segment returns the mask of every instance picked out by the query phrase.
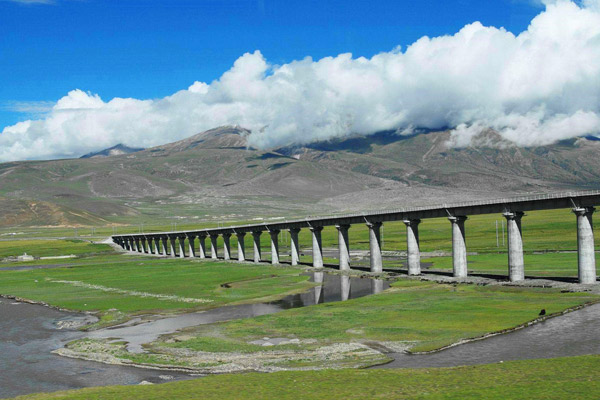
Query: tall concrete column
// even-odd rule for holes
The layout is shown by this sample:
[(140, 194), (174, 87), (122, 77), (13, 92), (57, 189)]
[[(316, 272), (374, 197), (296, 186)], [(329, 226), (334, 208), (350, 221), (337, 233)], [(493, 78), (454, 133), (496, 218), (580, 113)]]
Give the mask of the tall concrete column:
[(184, 258), (186, 257), (185, 250), (185, 236), (182, 235), (178, 237), (179, 256), (180, 258)]
[(463, 278), (467, 277), (467, 255), (465, 235), (465, 228), (464, 224), (467, 219), (467, 216), (455, 216), (448, 218), (452, 225), (453, 270), (454, 277), (459, 278)]
[(420, 251), (419, 232), (418, 227), (421, 221), (420, 219), (413, 219), (409, 220), (405, 220), (403, 221), (407, 228), (407, 261), (408, 275), (421, 275), (420, 255)]
[(323, 268), (322, 245), (322, 240), (321, 235), (323, 227), (319, 226), (315, 226), (309, 228), (312, 233), (312, 238), (313, 260), (313, 267), (318, 268)]
[(170, 252), (170, 257), (174, 257), (173, 258), (177, 256), (176, 249), (176, 241), (177, 237), (175, 236), (169, 236)]
[(350, 291), (351, 285), (350, 277), (346, 275), (340, 275), (341, 296), (341, 301), (345, 301), (349, 299), (350, 295)]
[(126, 238), (125, 241), (125, 249), (129, 251), (131, 251), (132, 247), (131, 243), (131, 239), (130, 238)]
[(350, 270), (350, 263), (349, 246), (348, 231), (351, 225), (345, 224), (337, 225), (335, 226), (338, 231), (339, 263), (339, 270), (344, 271)]
[(189, 247), (189, 257), (194, 258), (196, 257), (195, 242), (196, 235), (189, 235), (187, 236)]
[(203, 259), (207, 258), (206, 247), (206, 245), (205, 240), (207, 235), (205, 234), (201, 234), (198, 236), (199, 242), (199, 257)]
[(137, 236), (135, 239), (135, 248), (137, 252), (142, 252), (141, 247), (140, 240)]
[(168, 238), (167, 236), (163, 236), (161, 237), (162, 247), (162, 255), (164, 256), (168, 256)]
[(246, 233), (244, 232), (239, 232), (241, 233), (237, 233), (238, 251), (238, 261), (245, 261), (246, 256), (245, 255), (245, 237)]
[(253, 258), (255, 263), (259, 263), (262, 259), (261, 248), (260, 238), (262, 233), (261, 231), (254, 231), (253, 233), (252, 231), (253, 241), (253, 253), (254, 251)]
[(218, 234), (210, 234), (210, 239), (211, 255), (211, 259), (218, 259), (218, 248), (217, 246)]
[(381, 240), (380, 229), (383, 223), (379, 222), (374, 222), (372, 223), (367, 223), (369, 230), (370, 254), (370, 264), (371, 272), (376, 273), (382, 273), (382, 261)]
[(269, 231), (271, 242), (271, 263), (274, 264), (279, 264), (279, 253), (278, 238), (280, 231), (281, 230), (273, 230)]
[(159, 241), (160, 241), (159, 237), (154, 237), (154, 254), (158, 255), (162, 254), (160, 252), (160, 245)]
[(231, 233), (223, 233), (224, 251), (224, 260), (230, 260), (231, 258), (231, 248), (230, 243)]
[(592, 284), (596, 283), (596, 269), (595, 250), (593, 226), (592, 219), (592, 215), (595, 210), (593, 207), (579, 207), (572, 209), (577, 218), (578, 257), (578, 272), (579, 282), (583, 284)]
[(508, 258), (509, 280), (512, 281), (520, 281), (525, 279), (522, 235), (521, 220), (525, 213), (518, 211), (515, 212), (506, 212), (502, 214), (507, 219), (508, 247)]
[(300, 228), (293, 228), (289, 229), (291, 241), (290, 239), (291, 255), (291, 265), (298, 265), (300, 259), (299, 246), (299, 242), (298, 238), (299, 236)]
[(151, 237), (147, 237), (147, 241), (148, 251), (149, 254), (154, 254), (153, 238)]

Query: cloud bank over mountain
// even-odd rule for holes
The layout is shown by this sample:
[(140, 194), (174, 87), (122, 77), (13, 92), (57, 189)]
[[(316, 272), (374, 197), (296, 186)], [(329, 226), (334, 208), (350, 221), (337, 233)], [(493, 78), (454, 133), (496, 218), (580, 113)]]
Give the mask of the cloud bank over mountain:
[(177, 140), (220, 125), (235, 124), (251, 129), (250, 144), (263, 148), (389, 130), (407, 133), (419, 128), (431, 129), (452, 128), (454, 146), (466, 146), (482, 129), (493, 128), (505, 138), (522, 146), (543, 145), (567, 138), (585, 135), (600, 135), (600, 0), (572, 1), (545, 1), (545, 9), (533, 19), (527, 30), (517, 35), (500, 28), (483, 26), (479, 21), (468, 25), (453, 35), (432, 38), (423, 37), (404, 50), (399, 48), (367, 58), (344, 54), (315, 61), (309, 57), (283, 65), (270, 65), (259, 51), (244, 54), (217, 80), (211, 83), (195, 82), (188, 88), (161, 99), (147, 100), (119, 97), (106, 102), (97, 95), (76, 89), (60, 99), (42, 119), (30, 120), (5, 127), (0, 135), (0, 157), (2, 161), (73, 156), (121, 143), (134, 147), (147, 147)]

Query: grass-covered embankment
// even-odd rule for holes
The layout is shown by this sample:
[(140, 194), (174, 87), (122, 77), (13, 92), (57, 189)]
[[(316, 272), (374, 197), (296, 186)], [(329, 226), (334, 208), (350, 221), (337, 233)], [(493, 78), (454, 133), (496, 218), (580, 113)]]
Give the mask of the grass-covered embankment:
[(18, 398), (22, 400), (54, 400), (169, 399), (173, 400), (184, 399), (247, 399), (362, 399), (371, 398), (394, 399), (524, 399), (596, 399), (600, 397), (600, 356), (583, 356), (577, 357), (506, 362), (498, 364), (448, 368), (409, 369), (393, 370), (351, 370), (289, 371), (270, 374), (216, 375), (194, 380), (147, 386), (128, 386), (100, 387), (46, 394), (35, 394)]

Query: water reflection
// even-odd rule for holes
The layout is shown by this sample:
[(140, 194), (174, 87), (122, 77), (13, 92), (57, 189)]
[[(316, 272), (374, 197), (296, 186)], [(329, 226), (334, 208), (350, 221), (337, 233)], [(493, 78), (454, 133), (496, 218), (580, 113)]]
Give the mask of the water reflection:
[(349, 299), (350, 293), (351, 282), (349, 276), (342, 275), (340, 276), (341, 296), (341, 301), (345, 301)]
[(371, 282), (372, 294), (376, 294), (381, 293), (384, 289), (384, 281), (380, 279), (372, 279)]

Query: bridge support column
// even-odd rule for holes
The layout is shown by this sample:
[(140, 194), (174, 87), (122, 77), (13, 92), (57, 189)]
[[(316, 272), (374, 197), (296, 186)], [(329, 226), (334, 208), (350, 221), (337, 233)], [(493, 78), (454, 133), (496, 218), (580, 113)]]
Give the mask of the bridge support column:
[(210, 239), (211, 255), (211, 259), (218, 259), (218, 248), (217, 246), (218, 234), (210, 234)]
[(175, 244), (177, 237), (175, 236), (169, 236), (170, 250), (170, 254), (168, 255), (173, 258), (177, 256), (176, 249), (176, 244)]
[(147, 241), (148, 251), (149, 254), (154, 254), (153, 238), (151, 237), (147, 237)]
[(238, 251), (238, 261), (245, 261), (246, 256), (245, 255), (245, 237), (246, 233), (244, 232), (239, 232), (241, 233), (237, 233)]
[(467, 219), (467, 216), (454, 216), (448, 218), (452, 225), (452, 238), (453, 260), (453, 275), (457, 278), (463, 278), (467, 277), (467, 256), (465, 234), (465, 228), (464, 224)]
[(158, 255), (162, 254), (160, 252), (160, 246), (159, 241), (160, 241), (159, 237), (155, 237), (153, 238), (154, 244), (154, 254)]
[(252, 231), (253, 241), (253, 259), (255, 263), (257, 263), (261, 262), (262, 258), (261, 249), (261, 244), (260, 240), (262, 232), (260, 231), (254, 231), (253, 233)]
[(231, 258), (231, 247), (230, 243), (231, 233), (223, 233), (224, 251), (224, 260), (230, 260)]
[(178, 237), (179, 256), (180, 258), (184, 258), (186, 257), (185, 250), (185, 235), (184, 237), (183, 235)]
[(595, 210), (593, 207), (579, 207), (572, 209), (577, 218), (578, 257), (578, 272), (579, 282), (583, 284), (592, 284), (596, 283), (596, 271), (595, 250), (593, 226), (592, 219), (592, 215)]
[(381, 222), (376, 222), (370, 223), (370, 221), (367, 225), (369, 229), (370, 255), (370, 264), (371, 272), (376, 273), (382, 273), (382, 259), (381, 242), (381, 238), (380, 231), (382, 224)]
[(312, 238), (313, 260), (313, 267), (318, 268), (323, 268), (322, 245), (322, 239), (321, 235), (323, 228), (322, 226), (315, 226), (309, 228), (312, 233)]
[(339, 267), (340, 271), (345, 271), (350, 270), (349, 242), (348, 235), (348, 231), (351, 225), (345, 224), (337, 225), (335, 226), (338, 231), (338, 236), (339, 258)]
[(187, 235), (189, 252), (189, 257), (194, 258), (196, 257), (195, 242), (196, 235)]
[(293, 228), (289, 229), (291, 241), (290, 239), (291, 255), (291, 265), (298, 265), (300, 257), (299, 248), (299, 242), (298, 238), (300, 230), (300, 228)]
[(202, 260), (203, 259), (207, 258), (206, 247), (206, 245), (205, 240), (207, 235), (205, 234), (201, 234), (198, 236), (199, 242), (199, 256)]
[(127, 238), (126, 237), (124, 244), (125, 242), (125, 249), (129, 251), (131, 251), (132, 248), (131, 243), (131, 239)]
[(421, 275), (420, 252), (419, 232), (418, 227), (421, 221), (420, 219), (413, 219), (411, 220), (405, 220), (403, 221), (407, 228), (406, 235), (407, 233), (407, 261), (408, 275)]
[(525, 280), (522, 234), (521, 220), (525, 213), (518, 211), (515, 212), (506, 212), (502, 214), (507, 219), (508, 247), (508, 257), (509, 279), (511, 282)]
[(281, 230), (272, 230), (270, 231), (269, 231), (271, 242), (271, 263), (275, 265), (275, 264), (279, 264), (279, 253), (278, 238), (280, 231)]
[(146, 239), (144, 238), (140, 238), (141, 248), (141, 252), (143, 253), (147, 253)]
[(137, 252), (142, 252), (141, 247), (140, 240), (137, 236), (135, 239), (135, 248)]
[(161, 237), (162, 247), (162, 255), (164, 256), (168, 256), (168, 238), (167, 236), (163, 236)]

